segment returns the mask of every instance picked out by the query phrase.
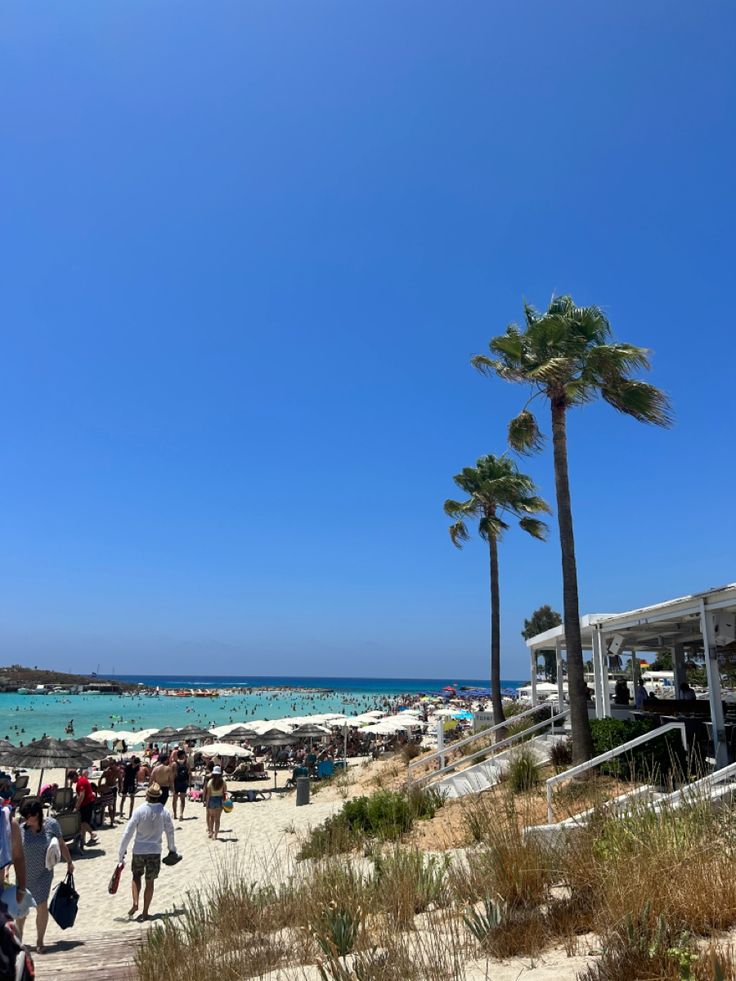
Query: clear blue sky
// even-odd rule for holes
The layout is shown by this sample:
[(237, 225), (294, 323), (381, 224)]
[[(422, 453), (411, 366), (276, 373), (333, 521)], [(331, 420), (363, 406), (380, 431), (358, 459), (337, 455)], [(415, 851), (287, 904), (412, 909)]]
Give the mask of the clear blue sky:
[[(554, 290), (605, 306), (619, 337), (654, 349), (654, 380), (671, 393), (678, 420), (672, 432), (651, 431), (598, 406), (576, 411), (569, 428), (582, 610), (615, 611), (735, 580), (733, 324), (736, 6), (729, 0), (702, 3), (474, 2), (155, 2), (5, 4), (0, 29), (0, 331), (0, 661), (121, 670), (417, 676), (485, 676), (488, 650), (487, 559), (481, 545), (452, 549), (442, 508), (453, 474), (485, 452), (499, 452), (522, 392), (475, 375), (468, 360), (520, 313), (522, 297), (543, 306)], [(504, 677), (529, 674), (520, 631), (524, 617), (544, 601), (561, 607), (558, 548), (510, 534), (501, 549)], [(551, 461), (547, 454), (526, 465), (552, 501)]]

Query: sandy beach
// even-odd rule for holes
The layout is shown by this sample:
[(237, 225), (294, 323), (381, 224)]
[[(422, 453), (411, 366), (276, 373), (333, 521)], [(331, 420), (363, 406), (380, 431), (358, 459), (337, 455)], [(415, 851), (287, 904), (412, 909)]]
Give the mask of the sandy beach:
[[(203, 806), (188, 801), (184, 819), (175, 822), (176, 842), (184, 860), (172, 868), (162, 866), (151, 909), (154, 924), (167, 914), (176, 917), (185, 908), (187, 891), (201, 890), (223, 873), (223, 868), (238, 869), (252, 881), (265, 882), (289, 873), (301, 837), (310, 826), (317, 825), (343, 805), (346, 796), (366, 791), (366, 784), (378, 764), (364, 765), (358, 760), (351, 769), (348, 786), (328, 785), (312, 796), (309, 805), (296, 807), (294, 794), (275, 794), (268, 800), (235, 805), (231, 815), (223, 815), (220, 838), (215, 842), (207, 838)], [(47, 954), (34, 956), (39, 981), (56, 978), (80, 979), (94, 972), (97, 981), (134, 976), (131, 965), (134, 943), (151, 924), (140, 925), (126, 916), (130, 905), (130, 852), (117, 895), (111, 896), (106, 889), (117, 860), (118, 848), (125, 822), (118, 818), (115, 827), (98, 830), (99, 846), (87, 848), (82, 856), (74, 853), (75, 883), (80, 894), (79, 912), (74, 928), (63, 933), (50, 918), (46, 939)], [(471, 981), (489, 978), (500, 981), (522, 978), (534, 981), (572, 981), (587, 959), (580, 957), (568, 958), (563, 950), (552, 950), (537, 959), (513, 958), (501, 964), (485, 962), (467, 965), (466, 977)], [(269, 976), (275, 981), (308, 980), (320, 978), (315, 967), (285, 968)], [(35, 939), (34, 913), (30, 915), (26, 930), (26, 941), (33, 947)], [(50, 771), (48, 776), (63, 781), (63, 771)], [(57, 867), (55, 883), (63, 877), (64, 867)], [(279, 773), (279, 783), (286, 778)]]

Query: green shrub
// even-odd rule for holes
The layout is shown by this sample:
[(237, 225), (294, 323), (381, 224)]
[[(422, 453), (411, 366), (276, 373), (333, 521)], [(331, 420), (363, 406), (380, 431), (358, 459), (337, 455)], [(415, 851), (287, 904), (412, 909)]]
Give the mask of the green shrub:
[(540, 767), (530, 749), (525, 746), (521, 746), (513, 752), (510, 758), (507, 778), (513, 791), (518, 792), (526, 791), (538, 785), (541, 779)]
[(396, 791), (380, 790), (370, 796), (361, 796), (345, 802), (342, 810), (311, 831), (298, 855), (298, 859), (318, 858), (350, 851), (369, 838), (376, 838), (382, 841), (395, 841), (411, 828), (415, 819), (431, 819), (444, 802), (444, 795), (434, 788), (426, 789), (414, 788), (408, 794)]
[(421, 746), (416, 742), (409, 742), (402, 747), (401, 754), (403, 761), (407, 764), (422, 754)]
[(572, 765), (572, 743), (569, 738), (565, 740), (553, 743), (550, 750), (550, 761), (556, 774), (568, 768)]
[(362, 911), (360, 907), (350, 908), (339, 905), (334, 901), (325, 907), (318, 923), (313, 929), (313, 934), (324, 954), (329, 957), (343, 957), (353, 951), (362, 925)]
[[(636, 776), (662, 783), (673, 773), (684, 773), (687, 768), (687, 761), (679, 733), (667, 732), (662, 737), (653, 739), (601, 765), (601, 771), (628, 781)], [(657, 728), (657, 720), (626, 720), (606, 718), (591, 720), (594, 754), (599, 755)]]
[(411, 926), (414, 916), (427, 910), (431, 905), (444, 906), (450, 898), (447, 880), (448, 858), (441, 859), (436, 856), (427, 856), (417, 849), (404, 849), (399, 847), (386, 854), (374, 857), (374, 892), (380, 904), (390, 915), (395, 922), (405, 927)]

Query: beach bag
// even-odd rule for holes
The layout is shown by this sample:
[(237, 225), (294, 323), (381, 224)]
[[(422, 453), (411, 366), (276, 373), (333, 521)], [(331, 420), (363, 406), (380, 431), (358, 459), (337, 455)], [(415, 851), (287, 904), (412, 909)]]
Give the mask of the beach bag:
[(125, 863), (123, 862), (117, 865), (113, 873), (108, 886), (108, 893), (113, 895), (117, 892)]
[(74, 886), (74, 876), (70, 872), (63, 881), (58, 884), (49, 903), (49, 913), (63, 931), (73, 926), (77, 916), (79, 895)]
[(19, 939), (15, 922), (8, 914), (5, 907), (0, 905), (0, 981), (32, 981), (35, 977), (34, 965), (29, 953)]

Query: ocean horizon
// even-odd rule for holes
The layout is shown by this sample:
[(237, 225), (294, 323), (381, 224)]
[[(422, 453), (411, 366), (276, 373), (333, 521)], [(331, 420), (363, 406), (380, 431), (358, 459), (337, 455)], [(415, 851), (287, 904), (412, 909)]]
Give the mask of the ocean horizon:
[[(234, 722), (248, 722), (337, 711), (349, 715), (394, 703), (399, 696), (438, 692), (447, 685), (487, 688), (489, 679), (435, 678), (352, 678), (330, 676), (182, 675), (99, 674), (99, 680), (122, 681), (161, 690), (185, 688), (231, 689), (230, 693), (211, 698), (158, 696), (135, 693), (127, 695), (37, 695), (0, 692), (0, 735), (16, 743), (47, 735), (64, 739), (67, 725), (73, 723), (75, 737), (88, 735), (93, 728), (132, 731), (169, 725), (179, 727), (192, 723), (208, 728)], [(502, 680), (502, 688), (514, 689), (526, 682), (517, 680)]]

